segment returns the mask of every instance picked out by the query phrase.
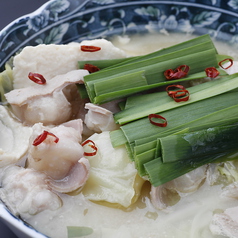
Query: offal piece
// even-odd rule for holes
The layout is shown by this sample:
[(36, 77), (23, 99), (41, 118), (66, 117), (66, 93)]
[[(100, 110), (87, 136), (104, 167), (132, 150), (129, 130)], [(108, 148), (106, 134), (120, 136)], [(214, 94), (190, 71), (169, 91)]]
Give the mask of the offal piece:
[[(109, 59), (122, 58), (126, 57), (125, 52), (116, 47), (110, 42), (104, 39), (97, 39), (95, 40), (91, 40), (83, 41), (80, 43), (71, 43), (66, 45), (62, 45), (48, 44), (50, 45), (41, 44), (37, 46), (28, 46), (23, 49), (19, 54), (14, 57), (13, 66), (13, 73), (14, 79), (13, 86), (15, 89), (19, 88), (28, 87), (29, 85), (33, 85), (33, 82), (29, 82), (28, 75), (29, 72), (33, 72), (42, 74), (47, 79), (51, 79), (57, 75), (64, 74), (70, 71), (78, 69), (78, 61), (90, 60)], [(96, 46), (102, 48), (96, 52), (85, 52), (81, 50), (81, 45), (91, 45)]]
[(13, 90), (6, 94), (5, 95), (7, 100), (11, 105), (13, 111), (16, 116), (23, 122), (29, 125), (32, 125), (38, 122), (41, 122), (45, 125), (57, 125), (65, 122), (71, 118), (72, 114), (72, 105), (67, 99), (63, 91), (62, 91), (66, 86), (77, 83), (83, 83), (83, 77), (89, 73), (85, 70), (75, 70), (67, 73), (63, 75), (59, 75), (50, 80), (48, 80), (46, 84), (42, 85), (35, 84), (26, 88), (18, 89)]
[(73, 191), (83, 186), (87, 180), (89, 172), (89, 164), (88, 160), (84, 158), (84, 150), (80, 143), (82, 140), (81, 134), (83, 129), (82, 120), (78, 119), (66, 123), (52, 128), (45, 127), (40, 123), (35, 124), (33, 127), (33, 133), (30, 139), (28, 161), (28, 167), (44, 173), (49, 177), (48, 184), (56, 191), (65, 193)]
[(26, 168), (11, 165), (11, 166), (5, 168), (1, 174), (1, 180), (0, 197), (6, 205), (10, 207), (15, 215), (22, 214), (29, 215), (33, 215), (38, 213), (44, 210), (56, 210), (62, 206), (62, 202), (58, 195), (51, 191), (49, 187), (45, 182), (47, 175), (29, 168), (25, 169)]
[(225, 210), (224, 212), (215, 214), (213, 216), (212, 221), (210, 225), (210, 229), (213, 234), (216, 235), (220, 235), (231, 238), (237, 238), (238, 236), (238, 207), (233, 207)]
[(67, 176), (62, 179), (59, 180), (49, 179), (47, 181), (50, 187), (54, 190), (58, 192), (65, 193), (72, 192), (77, 190), (77, 192), (81, 191), (81, 190), (85, 184), (89, 176), (89, 172), (90, 166), (89, 162), (86, 158), (82, 157), (72, 168), (69, 172)]
[(15, 120), (10, 114), (6, 107), (0, 105), (0, 167), (2, 167), (15, 163), (20, 159), (27, 153), (29, 141), (32, 131), (31, 127), (27, 127), (22, 125), (19, 121)]
[(206, 165), (198, 168), (173, 180), (166, 183), (157, 187), (152, 186), (151, 189), (150, 195), (151, 197), (151, 201), (154, 207), (160, 210), (164, 210), (167, 211), (171, 210), (172, 206), (176, 204), (180, 199), (182, 197), (197, 190), (202, 184), (206, 178), (206, 173), (207, 167)]
[(116, 124), (113, 117), (113, 113), (110, 111), (100, 106), (96, 105), (92, 103), (86, 103), (85, 106), (86, 109), (88, 109), (88, 111), (85, 116), (85, 120), (84, 121), (86, 125), (89, 129), (98, 133), (102, 132), (103, 131), (110, 131), (115, 130), (119, 128)]

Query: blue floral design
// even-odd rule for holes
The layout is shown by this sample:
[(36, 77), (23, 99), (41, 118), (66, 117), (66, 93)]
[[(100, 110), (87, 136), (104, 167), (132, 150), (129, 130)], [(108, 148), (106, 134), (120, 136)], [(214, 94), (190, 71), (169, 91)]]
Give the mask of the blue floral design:
[(202, 11), (201, 13), (194, 16), (193, 21), (193, 25), (196, 27), (203, 27), (211, 25), (218, 20), (221, 15), (221, 13), (220, 12), (210, 11)]
[(43, 10), (41, 14), (34, 16), (30, 18), (29, 19), (26, 23), (28, 28), (26, 32), (25, 30), (25, 34), (27, 34), (29, 30), (34, 30), (36, 32), (42, 29), (47, 26), (49, 22), (49, 18), (50, 12), (49, 10)]
[(216, 5), (217, 1), (218, 0), (211, 0), (212, 5)]
[(116, 2), (113, 0), (93, 0), (94, 3), (105, 5), (103, 4), (110, 4)]
[(26, 45), (35, 45), (43, 43), (48, 44), (52, 43), (61, 44), (67, 43), (71, 41), (80, 41), (86, 39), (102, 38), (109, 37), (115, 34), (133, 34), (133, 33), (170, 31), (175, 32), (192, 32), (195, 34), (208, 34), (218, 39), (228, 41), (232, 44), (237, 41), (238, 29), (238, 0), (231, 0), (227, 1), (217, 0), (190, 0), (177, 2), (172, 0), (168, 1), (152, 0), (143, 1), (109, 0), (56, 0), (48, 2), (41, 10), (24, 17), (16, 21), (10, 26), (0, 33), (0, 67), (3, 68), (6, 61), (13, 55)]
[(63, 13), (69, 9), (70, 3), (68, 0), (57, 0), (49, 4), (48, 9), (49, 13), (50, 12), (52, 19), (52, 20), (57, 21), (58, 19), (59, 14)]
[(194, 30), (188, 18), (188, 11), (186, 7), (181, 8), (173, 7), (171, 9), (171, 13), (167, 15), (164, 14), (159, 8), (155, 8), (155, 7), (150, 6), (146, 8), (143, 7), (134, 10), (138, 15), (145, 16), (149, 16), (151, 19), (148, 23), (146, 27), (147, 28), (149, 32), (157, 32), (160, 30), (174, 31), (185, 32), (191, 32)]
[(238, 0), (230, 0), (228, 3), (229, 6), (236, 10), (238, 9)]

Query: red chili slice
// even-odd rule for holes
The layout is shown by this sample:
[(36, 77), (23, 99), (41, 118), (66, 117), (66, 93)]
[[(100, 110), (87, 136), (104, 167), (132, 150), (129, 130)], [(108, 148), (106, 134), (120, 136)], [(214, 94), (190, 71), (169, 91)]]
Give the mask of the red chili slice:
[(164, 76), (165, 76), (167, 80), (178, 79), (182, 78), (186, 76), (187, 76), (188, 73), (190, 68), (188, 65), (182, 65), (178, 67), (175, 70), (169, 69), (164, 72)]
[(174, 73), (172, 79), (179, 79), (183, 78), (187, 76), (187, 73), (183, 71), (178, 71)]
[[(170, 85), (166, 87), (166, 90), (169, 96), (172, 97), (173, 97), (173, 94), (175, 94), (177, 90), (177, 89), (182, 90), (186, 90), (186, 88), (184, 86), (180, 85)], [(174, 89), (176, 90), (173, 90)]]
[(101, 50), (101, 47), (93, 46), (82, 45), (81, 48), (82, 51), (87, 52), (95, 52)]
[[(149, 114), (149, 115), (148, 117), (151, 124), (161, 127), (166, 127), (167, 125), (167, 120), (163, 117), (157, 114)], [(160, 123), (152, 120), (155, 118), (156, 119), (161, 119), (165, 122)]]
[(172, 97), (176, 102), (187, 101), (189, 100), (189, 91), (185, 89), (186, 90), (177, 90), (172, 96)]
[(89, 73), (93, 73), (99, 71), (100, 69), (98, 67), (91, 64), (85, 64), (84, 67), (84, 69), (89, 71)]
[(52, 133), (51, 133), (47, 131), (43, 131), (42, 135), (41, 133), (35, 140), (34, 139), (33, 146), (36, 146), (42, 143), (47, 137), (47, 136), (51, 136), (55, 137), (55, 138), (54, 142), (57, 143), (58, 143), (59, 139), (59, 138)]
[(97, 154), (97, 150), (98, 150), (95, 144), (92, 140), (87, 140), (81, 144), (83, 146), (87, 144), (89, 144), (89, 145), (93, 150), (93, 152), (84, 152), (84, 155), (87, 156), (93, 156)]
[(217, 78), (215, 77), (219, 76), (220, 72), (214, 67), (209, 67), (205, 69), (205, 70), (207, 77), (213, 78)]
[[(223, 69), (227, 69), (231, 67), (233, 64), (233, 60), (229, 58), (225, 59), (219, 62), (219, 66)], [(230, 65), (229, 65), (225, 68), (223, 67), (223, 63), (227, 61), (231, 62), (230, 63)]]
[(46, 84), (46, 80), (43, 75), (37, 73), (33, 73), (31, 71), (28, 75), (28, 78), (34, 82), (38, 84), (42, 84), (40, 85), (45, 84)]
[(173, 77), (174, 73), (173, 69), (169, 69), (164, 72), (164, 76), (165, 76), (167, 80), (171, 80)]
[(176, 71), (183, 71), (184, 73), (188, 73), (190, 69), (191, 68), (187, 65), (179, 65), (181, 66), (177, 67)]
[(171, 97), (177, 102), (185, 101), (189, 100), (189, 91), (187, 90), (186, 89), (183, 85), (170, 85), (166, 87), (166, 90), (169, 96)]

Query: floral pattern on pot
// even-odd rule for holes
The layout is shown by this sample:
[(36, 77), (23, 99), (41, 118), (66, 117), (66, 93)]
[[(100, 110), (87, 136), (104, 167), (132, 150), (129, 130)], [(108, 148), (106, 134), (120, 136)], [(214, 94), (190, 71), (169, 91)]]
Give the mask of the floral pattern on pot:
[(36, 11), (17, 20), (3, 29), (0, 33), (0, 67), (3, 67), (6, 61), (23, 47), (28, 45), (47, 44), (54, 43), (58, 44), (67, 43), (71, 41), (80, 41), (85, 39), (104, 38), (116, 34), (131, 34), (139, 32), (155, 32), (166, 31), (181, 32), (197, 34), (209, 34), (217, 39), (225, 40), (235, 44), (238, 40), (238, 31), (237, 27), (238, 19), (238, 0), (220, 1), (222, 0), (211, 0), (165, 1), (158, 0), (136, 1), (114, 0), (55, 0), (47, 3), (42, 7)]

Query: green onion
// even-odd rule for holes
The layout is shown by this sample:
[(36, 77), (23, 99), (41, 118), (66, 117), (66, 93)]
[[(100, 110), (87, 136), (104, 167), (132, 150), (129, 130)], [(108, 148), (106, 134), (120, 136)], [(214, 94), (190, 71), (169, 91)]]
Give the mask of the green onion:
[[(185, 129), (177, 132), (173, 135), (169, 134), (167, 138), (172, 137), (178, 137), (185, 132), (191, 131), (192, 132), (199, 130), (203, 130), (205, 128), (211, 128), (211, 126), (225, 126), (233, 124), (238, 122), (238, 105), (231, 107), (212, 114), (194, 121), (195, 122), (191, 123), (189, 128), (185, 128)], [(134, 147), (134, 159), (138, 169), (139, 175), (143, 176), (147, 174), (146, 173), (144, 165), (145, 163), (155, 159), (163, 154), (163, 151), (161, 153), (161, 148), (164, 149), (163, 148), (160, 142), (165, 138), (162, 133), (157, 140), (158, 141), (152, 141), (146, 144), (139, 145)], [(173, 145), (174, 145), (172, 141), (171, 140), (167, 148), (167, 152), (173, 149)], [(224, 115), (231, 115), (230, 119), (229, 117), (224, 119)], [(149, 148), (150, 152), (148, 153), (147, 151)], [(186, 124), (186, 126), (189, 126), (189, 124)], [(153, 147), (157, 147), (154, 150)], [(153, 152), (152, 154), (152, 150), (153, 148)], [(171, 158), (169, 157), (167, 156), (167, 158)], [(165, 162), (163, 159), (163, 163)]]
[[(143, 144), (139, 146), (134, 146), (134, 158), (136, 167), (140, 176), (145, 176), (146, 174), (145, 167), (144, 169), (144, 164), (158, 157), (158, 154), (162, 154), (160, 152), (161, 146), (160, 148), (160, 143), (156, 142), (159, 140), (155, 140), (144, 144)], [(178, 134), (183, 133), (188, 131), (187, 127), (186, 129), (180, 131), (174, 134)]]
[[(153, 99), (154, 94), (152, 93), (148, 93), (144, 94), (140, 94), (131, 96), (126, 99), (126, 104), (124, 109), (127, 109), (136, 106), (140, 107), (140, 104), (150, 103)], [(165, 86), (169, 84), (176, 84), (188, 81), (190, 81), (198, 79), (202, 79), (206, 77), (206, 73), (204, 71), (194, 74), (193, 74), (185, 78), (179, 80), (164, 81), (166, 82), (151, 85), (147, 86), (146, 90), (153, 88), (155, 88), (159, 86)], [(163, 98), (164, 98), (164, 94), (163, 92), (159, 92), (156, 96), (157, 98), (155, 99), (160, 100), (160, 97)], [(222, 70), (217, 68), (217, 69), (220, 73), (221, 77), (222, 76), (228, 75)], [(154, 86), (152, 87), (150, 88), (150, 86)]]
[(142, 178), (142, 176), (146, 176), (147, 175), (145, 170), (144, 165), (145, 164), (151, 161), (152, 160), (154, 160), (151, 158), (154, 158), (155, 150), (156, 150), (154, 147), (153, 149), (147, 150), (146, 151), (146, 152), (140, 154), (135, 157), (135, 164), (137, 171), (138, 169), (138, 173)]
[[(135, 161), (136, 167), (140, 176), (144, 176), (148, 174), (145, 170), (144, 164), (149, 162), (161, 155), (159, 139), (172, 134), (180, 134), (185, 132), (203, 129), (213, 126), (228, 125), (234, 123), (238, 121), (238, 106), (237, 102), (238, 96), (236, 90), (234, 91), (214, 97), (217, 99), (213, 100), (212, 98), (208, 99), (206, 104), (202, 103), (202, 101), (195, 103), (193, 107), (187, 109), (182, 112), (181, 113), (181, 109), (173, 110), (174, 114), (167, 112), (166, 116), (171, 115), (169, 116), (175, 115), (180, 112), (182, 115), (184, 112), (188, 112), (181, 117), (181, 115), (177, 116), (183, 119), (180, 124), (166, 131), (162, 132), (149, 136), (145, 136), (143, 131), (140, 139), (135, 140), (130, 143), (126, 142), (127, 146), (130, 152), (129, 155), (131, 159)], [(117, 135), (117, 139), (115, 140), (119, 145), (124, 139), (124, 143), (127, 139), (120, 130), (116, 130), (118, 131), (111, 132), (112, 136), (112, 144), (114, 135)], [(134, 130), (134, 133), (139, 133), (138, 130)], [(127, 126), (134, 123), (129, 123)], [(117, 140), (119, 137), (121, 140)], [(224, 114), (226, 116), (224, 119)], [(177, 119), (175, 117), (175, 122)]]
[(200, 130), (183, 134), (175, 135), (170, 135), (166, 137), (160, 138), (160, 143), (162, 159), (163, 163), (167, 163), (182, 160), (188, 160), (192, 158), (201, 157), (199, 158), (209, 155), (217, 155), (226, 151), (234, 150), (237, 146), (238, 142), (238, 137), (236, 133), (238, 132), (238, 125), (230, 125), (228, 126), (209, 127), (206, 129)]
[(200, 84), (189, 88), (190, 95), (191, 95), (189, 100), (185, 102), (179, 103), (174, 102), (171, 98), (167, 96), (167, 92), (165, 92), (150, 94), (150, 100), (143, 101), (139, 99), (137, 105), (124, 110), (118, 113), (114, 116), (116, 123), (122, 124), (130, 122), (147, 116), (152, 113), (160, 113), (175, 108), (194, 103), (194, 102), (215, 96), (234, 89), (238, 87), (238, 74), (232, 74), (234, 75), (229, 75), (219, 78), (206, 83)]
[(174, 141), (171, 140), (167, 146), (168, 147), (163, 147), (164, 145), (164, 141), (168, 142), (168, 138), (178, 138), (185, 133), (189, 134), (190, 133), (194, 133), (194, 131), (202, 130), (206, 130), (207, 128), (211, 128), (211, 126), (228, 126), (237, 122), (238, 120), (238, 116), (227, 119), (215, 121), (215, 123), (212, 116), (210, 121), (209, 123), (203, 124), (202, 119), (198, 120), (197, 126), (186, 128), (175, 133), (164, 137), (162, 134), (158, 139), (141, 145), (134, 146), (134, 159), (140, 176), (145, 176), (146, 174), (145, 168), (144, 165), (145, 163), (155, 159), (162, 156), (163, 160), (163, 164), (164, 163), (168, 162), (171, 158), (167, 155), (171, 148), (171, 154), (175, 145)]
[[(133, 63), (143, 60), (151, 59), (152, 58), (163, 55), (167, 54), (184, 49), (184, 48), (193, 46), (197, 44), (205, 43), (206, 42), (211, 41), (211, 40), (210, 36), (206, 34), (206, 35), (199, 36), (190, 41), (185, 41), (175, 45), (165, 48), (162, 49), (158, 51), (152, 52), (152, 53), (141, 56), (137, 56), (133, 57), (125, 58), (119, 63), (115, 65), (111, 65), (108, 67), (117, 67), (124, 64)], [(222, 56), (221, 54), (221, 59), (219, 56), (218, 61), (220, 61), (224, 59), (229, 57), (226, 55)], [(91, 62), (92, 64), (94, 63), (92, 62)], [(98, 63), (94, 64), (97, 65), (97, 64)]]
[(87, 236), (93, 233), (93, 229), (89, 227), (83, 227), (71, 226), (67, 226), (68, 238), (74, 238)]
[(163, 163), (161, 158), (158, 158), (151, 161), (145, 164), (144, 165), (147, 174), (152, 185), (156, 187), (174, 179), (199, 167), (208, 163), (211, 163), (223, 161), (225, 156), (225, 160), (231, 153), (234, 153), (234, 151), (225, 151), (224, 153), (217, 155), (210, 156), (212, 155), (210, 155), (197, 158), (193, 158), (188, 160), (172, 162), (170, 163)]
[[(115, 60), (114, 62), (104, 61), (86, 62), (97, 66), (102, 65), (102, 69), (85, 77), (85, 88), (82, 94), (89, 97), (91, 102), (99, 104), (121, 98), (128, 98), (120, 103), (121, 112), (114, 114), (115, 122), (121, 125), (120, 129), (110, 132), (111, 142), (114, 147), (125, 145), (129, 156), (134, 162), (140, 176), (147, 176), (154, 187), (158, 186), (205, 164), (230, 159), (237, 152), (236, 145), (238, 141), (236, 135), (238, 128), (238, 74), (229, 75), (217, 66), (229, 57), (218, 54), (209, 36), (206, 35), (147, 55)], [(206, 78), (208, 76), (216, 79), (186, 89), (182, 87), (183, 93), (186, 97), (178, 100), (177, 96), (172, 97), (166, 91), (161, 91), (162, 86), (183, 84)], [(177, 80), (166, 80), (165, 76), (170, 79), (175, 78)], [(157, 119), (163, 119), (163, 123)], [(160, 91), (155, 93), (155, 89)], [(151, 88), (154, 92), (150, 93)]]
[(91, 64), (98, 67), (100, 69), (109, 68), (107, 67), (112, 67), (117, 64), (124, 62), (129, 59), (130, 59), (134, 58), (132, 57), (128, 58), (124, 58), (114, 59), (98, 60), (94, 60), (80, 61), (78, 63), (79, 68), (82, 69), (83, 69), (85, 64)]
[(117, 147), (126, 143), (127, 141), (127, 139), (125, 135), (121, 129), (119, 129), (117, 130), (111, 131), (110, 133), (110, 137), (113, 147)]
[[(151, 150), (151, 144), (153, 144), (159, 138), (161, 138), (172, 134), (176, 134), (182, 132), (189, 129), (191, 131), (202, 129), (213, 126), (222, 125), (228, 125), (229, 123), (233, 123), (237, 120), (238, 116), (238, 105), (234, 106), (229, 107), (216, 111), (217, 112), (212, 112), (206, 115), (193, 120), (191, 116), (190, 121), (183, 123), (182, 122), (179, 126), (175, 126), (175, 127), (162, 133), (158, 133), (153, 135), (149, 137), (138, 139), (133, 142), (135, 145), (134, 150), (135, 154), (141, 153), (145, 151), (148, 146)], [(224, 115), (226, 115), (226, 117), (224, 120)], [(193, 112), (192, 110), (191, 113)]]
[(77, 88), (81, 98), (84, 99), (88, 98), (88, 95), (84, 84), (77, 84)]
[[(182, 147), (177, 151), (175, 157), (180, 157), (180, 159), (175, 159), (172, 161), (168, 161), (164, 164), (163, 158), (160, 157), (155, 159), (148, 162), (143, 165), (145, 169), (146, 173), (149, 177), (149, 179), (153, 186), (158, 186), (180, 176), (205, 164), (213, 162), (219, 162), (227, 160), (228, 156), (233, 155), (237, 151), (237, 147), (238, 137), (236, 136), (238, 131), (238, 125), (232, 125), (230, 126), (226, 126), (211, 128), (193, 133), (187, 133), (182, 136), (183, 140), (179, 142)], [(164, 156), (170, 149), (172, 154), (167, 154), (166, 156), (173, 156), (174, 148), (174, 144), (166, 145), (167, 142), (163, 141), (166, 143), (160, 145), (161, 147), (166, 146), (166, 151), (164, 150), (162, 155)], [(190, 148), (186, 147), (190, 142)], [(186, 151), (189, 154), (185, 155)], [(187, 136), (187, 143), (185, 137)], [(230, 159), (234, 159), (231, 156)], [(169, 138), (173, 138), (173, 136)], [(171, 141), (172, 143), (175, 141)]]
[[(110, 90), (107, 84), (108, 80), (111, 80), (120, 76), (128, 76), (133, 73), (143, 70), (145, 71), (145, 76), (148, 82), (149, 86), (137, 87), (137, 89), (125, 93), (121, 92), (121, 95), (117, 93), (115, 98), (123, 97), (127, 94), (132, 94), (136, 92), (147, 90), (149, 88), (157, 87), (159, 82), (163, 83), (166, 81), (164, 75), (164, 71), (171, 67), (175, 68), (182, 63), (190, 66), (191, 70), (190, 69), (191, 74), (199, 72), (210, 66), (218, 67), (217, 60), (217, 52), (210, 38), (206, 36), (206, 37), (191, 40), (183, 44), (184, 48), (182, 49), (178, 47), (172, 47), (168, 50), (162, 50), (162, 54), (160, 51), (153, 53), (153, 56), (149, 55), (145, 56), (137, 57), (131, 60), (127, 60), (117, 66), (107, 68), (91, 74), (85, 77), (85, 83), (88, 94), (91, 102), (97, 103), (101, 103), (109, 101), (114, 99), (112, 96), (114, 91)], [(110, 94), (106, 93), (97, 92), (95, 89), (95, 84), (97, 84), (100, 83), (102, 88), (108, 88), (106, 91), (111, 92)], [(128, 82), (130, 81), (130, 77), (128, 77)], [(106, 97), (110, 95), (110, 98)], [(205, 41), (202, 39), (206, 39)], [(174, 51), (171, 49), (175, 49)], [(155, 84), (152, 86), (150, 85)]]
[(94, 88), (96, 95), (98, 95), (110, 93), (113, 91), (115, 92), (132, 88), (148, 85), (147, 80), (144, 75), (145, 73), (145, 71), (139, 71), (135, 72), (125, 76), (125, 75), (114, 78), (107, 80), (107, 87), (106, 88), (104, 82), (95, 82), (94, 84)]
[[(100, 82), (107, 88), (107, 82), (113, 78), (117, 78), (121, 75), (127, 76), (127, 81), (130, 82), (130, 75), (135, 72), (137, 72), (137, 69), (145, 71), (145, 76), (149, 84), (139, 88), (136, 87), (136, 90), (126, 93), (128, 94), (122, 93), (121, 97), (150, 89), (170, 83), (171, 82), (165, 80), (163, 73), (168, 67), (175, 66), (179, 64), (179, 62), (184, 62), (184, 64), (190, 64), (191, 69), (192, 67), (191, 73), (195, 73), (200, 71), (204, 68), (206, 68), (209, 62), (213, 61), (211, 65), (216, 66), (215, 55), (215, 50), (209, 50), (202, 52), (194, 53), (193, 56), (184, 54), (184, 56), (177, 58), (173, 58), (177, 56), (175, 55), (171, 56), (173, 59), (167, 60), (162, 59), (158, 60), (157, 58), (149, 60), (151, 62), (139, 62), (134, 64), (118, 67), (119, 72), (126, 72), (124, 73), (111, 76), (104, 78), (100, 75), (99, 75), (101, 71), (89, 75), (85, 77), (85, 84), (91, 101), (95, 103), (102, 103), (113, 100), (115, 98), (108, 98), (102, 94), (97, 94), (94, 87), (95, 83)], [(95, 81), (87, 81), (89, 77), (93, 77), (91, 76), (101, 78)], [(204, 61), (200, 62), (202, 59), (207, 59)], [(116, 71), (114, 68), (111, 70)], [(158, 85), (158, 82), (162, 83)], [(97, 97), (97, 100), (94, 99)]]
[[(231, 93), (217, 95), (216, 97), (207, 98), (205, 104), (203, 100), (195, 102), (191, 104), (187, 104), (181, 107), (177, 107), (170, 110), (165, 111), (159, 114), (167, 119), (168, 123), (167, 127), (157, 127), (149, 123), (149, 119), (146, 117), (121, 126), (119, 130), (121, 130), (124, 134), (124, 138), (122, 135), (120, 140), (123, 144), (123, 138), (130, 143), (139, 139), (147, 140), (161, 133), (172, 131), (176, 128), (180, 127), (185, 124), (215, 112), (234, 105), (238, 103), (238, 94), (235, 92), (229, 92)], [(111, 133), (112, 145), (115, 141), (113, 137), (114, 132), (112, 135)], [(116, 144), (120, 144), (117, 141)], [(175, 102), (172, 103), (176, 104)]]

